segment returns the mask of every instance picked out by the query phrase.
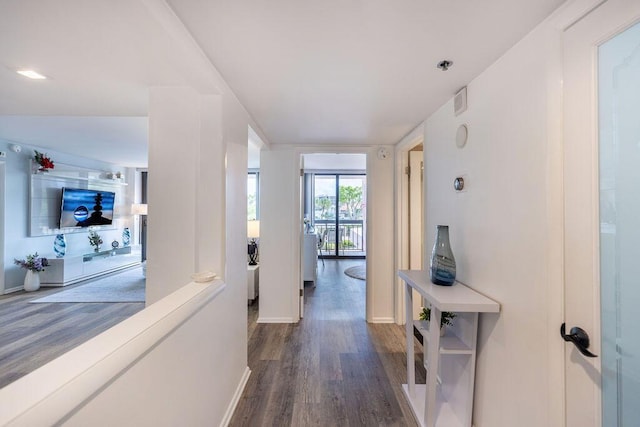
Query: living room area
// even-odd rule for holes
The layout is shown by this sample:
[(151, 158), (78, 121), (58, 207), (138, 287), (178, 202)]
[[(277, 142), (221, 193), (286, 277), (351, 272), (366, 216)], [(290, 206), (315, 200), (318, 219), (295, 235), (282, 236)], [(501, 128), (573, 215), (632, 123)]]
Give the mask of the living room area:
[(145, 275), (146, 203), (147, 117), (67, 117), (1, 116), (0, 124), (0, 188), (4, 189), (0, 205), (0, 216), (4, 230), (0, 247), (0, 321), (4, 326), (0, 335), (0, 388), (17, 379), (141, 310), (145, 307)]

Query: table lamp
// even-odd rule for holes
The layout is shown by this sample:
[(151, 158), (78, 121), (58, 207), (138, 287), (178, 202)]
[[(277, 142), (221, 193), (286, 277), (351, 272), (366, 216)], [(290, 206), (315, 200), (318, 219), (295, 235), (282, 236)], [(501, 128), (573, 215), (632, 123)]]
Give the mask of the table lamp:
[(251, 240), (248, 245), (249, 265), (257, 265), (258, 253), (258, 245), (256, 240), (259, 236), (260, 222), (257, 220), (250, 220), (247, 224), (247, 236)]

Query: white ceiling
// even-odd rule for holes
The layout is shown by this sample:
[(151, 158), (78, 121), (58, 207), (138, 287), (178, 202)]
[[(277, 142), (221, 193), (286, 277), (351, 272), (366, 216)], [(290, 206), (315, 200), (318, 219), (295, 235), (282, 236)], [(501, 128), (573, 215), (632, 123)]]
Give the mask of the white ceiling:
[[(167, 0), (169, 4), (255, 120), (271, 144), (394, 144), (482, 71), (564, 1), (560, 0), (431, 0), (391, 2), (387, 0), (302, 2), (293, 0), (249, 1), (235, 2), (216, 0)], [(0, 0), (0, 116), (30, 116), (23, 119), (8, 118), (0, 121), (0, 137), (120, 164), (146, 164), (146, 138), (141, 138), (142, 119), (147, 113), (148, 88), (157, 85), (190, 85), (205, 93), (219, 93), (214, 73), (203, 64), (204, 57), (175, 38), (183, 32), (160, 14), (162, 1), (100, 0)], [(27, 80), (14, 72), (21, 67), (31, 67), (51, 78), (44, 81)], [(435, 64), (444, 58), (455, 61), (448, 73), (437, 70)], [(79, 120), (76, 125), (70, 124), (78, 117), (92, 117), (96, 120)], [(123, 163), (120, 153), (132, 158)]]
[[(249, 1), (196, 0), (167, 0), (273, 144), (394, 144), (493, 62), (561, 4), (564, 0), (400, 0), (327, 0), (314, 2), (294, 0)], [(443, 59), (451, 59), (455, 64), (447, 73), (437, 69), (436, 64)]]
[(19, 144), (26, 144), (47, 149), (52, 149), (84, 157), (104, 160), (108, 156), (108, 162), (127, 167), (146, 167), (147, 161), (148, 117), (133, 117), (41, 116), (0, 116), (0, 139)]

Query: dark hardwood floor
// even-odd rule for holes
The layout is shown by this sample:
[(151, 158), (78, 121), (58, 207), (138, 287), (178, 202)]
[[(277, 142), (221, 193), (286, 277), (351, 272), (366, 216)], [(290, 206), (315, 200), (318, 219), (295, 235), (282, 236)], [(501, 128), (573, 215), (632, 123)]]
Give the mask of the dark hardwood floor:
[[(249, 308), (249, 337), (248, 362), (252, 373), (231, 421), (230, 426), (416, 426), (415, 421), (401, 391), (401, 384), (406, 382), (406, 360), (404, 327), (393, 324), (367, 324), (365, 320), (365, 282), (344, 275), (344, 269), (365, 261), (325, 260), (325, 267), (319, 262), (317, 287), (306, 286), (305, 317), (297, 324), (256, 324), (259, 300)], [(425, 374), (421, 355), (416, 354), (416, 372), (423, 383)]]
[(145, 303), (46, 303), (30, 304), (28, 301), (77, 286), (81, 287), (82, 283), (61, 288), (42, 288), (34, 293), (21, 292), (0, 296), (0, 350), (0, 388), (27, 374), (113, 326), (144, 308)]

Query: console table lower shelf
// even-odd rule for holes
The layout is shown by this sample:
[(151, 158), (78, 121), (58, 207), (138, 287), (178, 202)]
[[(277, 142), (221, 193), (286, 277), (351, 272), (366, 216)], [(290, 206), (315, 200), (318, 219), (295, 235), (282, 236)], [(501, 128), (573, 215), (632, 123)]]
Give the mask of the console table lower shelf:
[(48, 258), (49, 265), (44, 271), (40, 273), (42, 287), (60, 287), (68, 285), (116, 271), (139, 265), (141, 260), (139, 252), (132, 252), (132, 247), (124, 247), (86, 254), (72, 256), (68, 256), (63, 258)]
[[(418, 270), (411, 271), (402, 270), (397, 273), (405, 282), (407, 366), (407, 384), (402, 385), (403, 392), (418, 423), (424, 427), (471, 427), (474, 388), (478, 321), (479, 313), (497, 313), (501, 310), (498, 303), (480, 294), (460, 283), (456, 283), (452, 286), (440, 286), (430, 283), (428, 271)], [(431, 305), (431, 325), (440, 325), (442, 311), (456, 312), (457, 316), (453, 326), (445, 328), (445, 334), (441, 338), (439, 328), (424, 328), (421, 322), (414, 322), (412, 315), (414, 289)], [(426, 384), (415, 384), (414, 333), (414, 325), (423, 338), (423, 345), (425, 365), (427, 372)]]
[[(402, 387), (403, 392), (411, 407), (415, 419), (419, 421), (420, 425), (425, 426), (423, 420), (425, 412), (426, 391), (427, 387), (423, 384), (416, 384), (413, 395), (409, 393), (408, 384), (403, 384)], [(435, 410), (437, 414), (437, 426), (456, 427), (463, 427), (466, 425), (462, 423), (451, 404), (443, 398), (439, 391), (436, 396), (436, 408)]]

